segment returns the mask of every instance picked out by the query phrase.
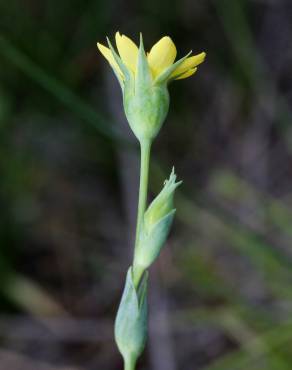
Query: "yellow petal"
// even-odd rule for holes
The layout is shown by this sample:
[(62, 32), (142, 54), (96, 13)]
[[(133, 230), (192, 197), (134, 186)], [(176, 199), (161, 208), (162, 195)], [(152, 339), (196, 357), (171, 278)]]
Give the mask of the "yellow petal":
[(138, 55), (138, 48), (134, 42), (131, 39), (124, 35), (120, 35), (118, 31), (115, 36), (117, 48), (120, 56), (125, 65), (134, 72), (135, 74)]
[(200, 54), (186, 58), (172, 74), (171, 76), (173, 77), (177, 75), (181, 74), (188, 71), (190, 69), (192, 69), (203, 62), (205, 60), (206, 54), (205, 52), (200, 53)]
[(99, 43), (97, 43), (97, 46), (99, 50), (102, 54), (107, 60), (109, 63), (122, 78), (123, 76), (123, 75), (117, 63), (116, 62), (110, 49), (103, 45)]
[(180, 77), (175, 78), (175, 80), (178, 80), (183, 79), (189, 77), (194, 74), (197, 70), (197, 68), (192, 68), (190, 69), (186, 72), (179, 76)]
[(171, 65), (172, 65), (176, 57), (177, 52), (174, 44), (170, 37), (166, 36), (158, 41), (151, 49), (148, 55), (148, 61), (154, 78), (162, 72)]

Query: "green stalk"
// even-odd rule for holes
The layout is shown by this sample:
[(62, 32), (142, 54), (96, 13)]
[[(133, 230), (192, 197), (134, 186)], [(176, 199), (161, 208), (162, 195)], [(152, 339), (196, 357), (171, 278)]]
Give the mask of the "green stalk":
[(139, 237), (141, 230), (141, 228), (146, 207), (148, 185), (149, 165), (151, 144), (151, 140), (143, 140), (140, 144), (141, 153), (140, 174), (139, 199), (138, 204), (137, 217), (136, 232), (135, 243), (134, 262), (133, 266), (134, 282), (135, 286), (137, 287), (144, 270), (135, 265), (135, 254), (138, 244)]
[(124, 370), (135, 370), (136, 365), (136, 361), (137, 361), (136, 357), (132, 356), (130, 356), (125, 358), (124, 359)]

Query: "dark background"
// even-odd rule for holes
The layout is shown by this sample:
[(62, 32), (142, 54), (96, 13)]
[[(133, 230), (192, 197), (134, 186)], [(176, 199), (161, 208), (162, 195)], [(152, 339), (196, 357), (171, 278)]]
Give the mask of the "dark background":
[(119, 86), (105, 60), (96, 50), (96, 41), (105, 42), (106, 34), (112, 38), (117, 30), (137, 40), (142, 30), (147, 50), (163, 35), (171, 35), (181, 56), (192, 49), (194, 53), (207, 51), (207, 59), (193, 78), (175, 82), (170, 86), (171, 104), (168, 118), (153, 147), (150, 175), (150, 199), (156, 194), (174, 164), (179, 178), (184, 181), (176, 196), (177, 215), (168, 243), (151, 271), (150, 288), (150, 330), (148, 344), (138, 369), (167, 370), (292, 370), (292, 257), (291, 246), (292, 224), (292, 43), (292, 3), (288, 0), (159, 0), (128, 1), (98, 0), (0, 0), (0, 342), (0, 370), (71, 370), (122, 369), (122, 363), (113, 340), (113, 323), (127, 268), (131, 262), (137, 198), (139, 155), (136, 141), (125, 122)]

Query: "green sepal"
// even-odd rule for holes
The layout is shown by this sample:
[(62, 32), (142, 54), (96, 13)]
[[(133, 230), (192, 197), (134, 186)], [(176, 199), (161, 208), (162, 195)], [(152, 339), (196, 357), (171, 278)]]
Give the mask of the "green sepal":
[(135, 85), (135, 89), (136, 93), (138, 93), (145, 89), (149, 88), (152, 84), (152, 80), (151, 73), (144, 48), (142, 35), (140, 32), (140, 43), (139, 47), (137, 65), (137, 69)]
[(116, 52), (111, 43), (108, 37), (107, 38), (108, 45), (112, 53), (115, 60), (122, 72), (125, 78), (125, 82), (127, 82), (131, 81), (132, 78), (131, 73), (124, 63), (123, 62), (119, 56)]
[(131, 266), (128, 270), (126, 280), (125, 287), (115, 321), (115, 339), (120, 352), (125, 359), (129, 358), (136, 359), (140, 356), (145, 346), (147, 335), (147, 297), (148, 273), (146, 272), (143, 276), (137, 290), (135, 287), (133, 280), (133, 271)]
[(179, 67), (183, 62), (192, 52), (191, 50), (189, 53), (175, 63), (170, 66), (159, 75), (157, 77), (154, 82), (154, 84), (161, 84), (165, 82), (168, 82), (170, 79), (171, 74), (175, 71), (175, 69)]

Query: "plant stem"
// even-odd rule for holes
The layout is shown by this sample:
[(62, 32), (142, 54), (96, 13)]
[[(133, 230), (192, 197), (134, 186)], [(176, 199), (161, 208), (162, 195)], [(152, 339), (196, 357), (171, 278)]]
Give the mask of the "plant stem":
[[(140, 176), (139, 197), (137, 215), (136, 233), (135, 242), (135, 253), (137, 248), (138, 242), (144, 215), (146, 207), (148, 182), (149, 168), (150, 153), (151, 143), (148, 139), (140, 142), (141, 153)], [(139, 270), (134, 268), (134, 283), (137, 286), (139, 283), (143, 271)], [(135, 256), (134, 258), (134, 266), (135, 268)]]
[(133, 356), (129, 356), (124, 358), (124, 370), (135, 370), (136, 366), (136, 363), (137, 359)]
[(149, 168), (150, 150), (151, 145), (150, 141), (146, 140), (141, 142), (141, 152), (140, 175), (139, 198), (138, 204), (137, 219), (136, 231), (135, 248), (137, 248), (138, 240), (140, 232), (144, 214), (146, 206), (147, 195), (148, 181)]

